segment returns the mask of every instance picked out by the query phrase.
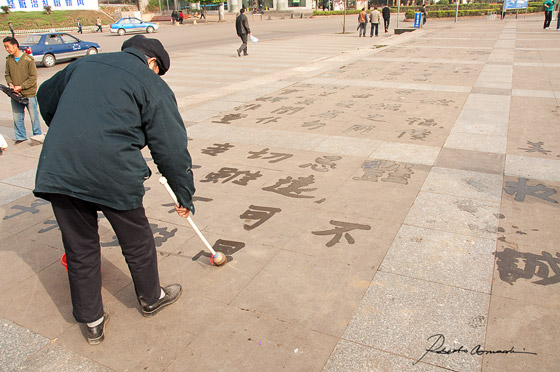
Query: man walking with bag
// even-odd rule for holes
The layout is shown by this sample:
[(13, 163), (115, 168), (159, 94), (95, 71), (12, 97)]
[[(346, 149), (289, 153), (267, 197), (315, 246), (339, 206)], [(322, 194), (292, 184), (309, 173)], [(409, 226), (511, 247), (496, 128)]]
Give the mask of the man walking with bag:
[(240, 58), (241, 56), (242, 51), (244, 56), (248, 56), (247, 47), (247, 42), (248, 38), (251, 34), (251, 30), (250, 30), (247, 17), (245, 14), (245, 8), (242, 8), (239, 14), (236, 19), (236, 29), (237, 35), (241, 38), (242, 42), (241, 46), (237, 49), (237, 53)]

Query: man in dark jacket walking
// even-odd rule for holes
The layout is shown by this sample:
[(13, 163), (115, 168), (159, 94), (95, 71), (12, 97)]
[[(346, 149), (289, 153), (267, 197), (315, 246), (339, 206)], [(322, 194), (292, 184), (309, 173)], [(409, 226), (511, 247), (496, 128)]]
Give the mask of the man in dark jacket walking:
[(236, 19), (236, 29), (237, 35), (241, 38), (242, 42), (240, 47), (237, 51), (238, 56), (241, 57), (241, 52), (243, 52), (244, 56), (248, 56), (247, 47), (247, 43), (248, 37), (251, 33), (249, 26), (247, 16), (244, 14), (246, 9), (242, 8), (239, 15)]
[(384, 22), (385, 33), (387, 33), (389, 28), (390, 20), (390, 14), (391, 12), (390, 7), (387, 6), (387, 5), (382, 8), (382, 14)]
[(104, 340), (104, 327), (109, 316), (104, 310), (101, 295), (101, 261), (97, 211), (101, 210), (114, 229), (131, 274), (137, 298), (144, 316), (154, 315), (162, 308), (176, 301), (182, 290), (179, 284), (160, 287), (154, 238), (142, 204), (145, 189), (142, 183), (152, 175), (140, 151), (147, 145), (160, 173), (166, 177), (181, 206), (176, 208), (179, 215), (186, 218), (194, 208), (192, 202), (194, 188), (190, 154), (187, 148), (187, 134), (172, 91), (159, 75), (164, 75), (170, 65), (169, 57), (159, 40), (137, 35), (123, 43), (121, 52), (92, 55), (74, 62), (41, 85), (38, 94), (41, 114), (49, 128), (39, 159), (34, 195), (50, 201), (63, 238), (74, 316), (78, 322), (87, 323), (86, 334), (89, 344), (97, 344)]

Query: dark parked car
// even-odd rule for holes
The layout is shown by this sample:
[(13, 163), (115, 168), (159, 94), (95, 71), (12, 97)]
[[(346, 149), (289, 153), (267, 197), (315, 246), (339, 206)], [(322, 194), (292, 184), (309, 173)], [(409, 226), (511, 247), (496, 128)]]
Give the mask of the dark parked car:
[(71, 35), (66, 33), (46, 33), (44, 34), (35, 34), (29, 35), (25, 41), (20, 44), (20, 49), (33, 57), (36, 63), (40, 63), (46, 67), (51, 67), (60, 61), (73, 59), (100, 52), (101, 49), (98, 43), (82, 41)]

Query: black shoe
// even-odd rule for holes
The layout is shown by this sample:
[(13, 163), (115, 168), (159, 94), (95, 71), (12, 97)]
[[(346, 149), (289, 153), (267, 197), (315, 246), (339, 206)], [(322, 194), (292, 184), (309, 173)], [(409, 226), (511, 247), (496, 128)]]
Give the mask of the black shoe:
[(92, 327), (90, 327), (86, 325), (87, 340), (90, 345), (96, 345), (101, 343), (104, 339), (104, 328), (109, 319), (109, 317), (108, 313), (104, 313), (104, 317), (103, 321), (99, 325)]
[(239, 50), (237, 50), (238, 57), (241, 57), (241, 51)]
[(165, 293), (165, 296), (157, 301), (151, 305), (142, 305), (142, 315), (146, 317), (153, 316), (158, 312), (164, 307), (173, 303), (178, 299), (182, 292), (182, 287), (178, 284), (173, 284), (166, 287), (162, 288)]
[(16, 140), (15, 143), (17, 145), (27, 141), (29, 139), (26, 139), (22, 140)]

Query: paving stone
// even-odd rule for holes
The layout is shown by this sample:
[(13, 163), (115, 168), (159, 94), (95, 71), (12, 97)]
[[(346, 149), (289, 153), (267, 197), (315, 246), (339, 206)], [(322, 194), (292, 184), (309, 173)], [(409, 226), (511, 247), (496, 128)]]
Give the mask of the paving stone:
[(339, 337), (344, 331), (364, 293), (368, 283), (373, 276), (374, 270), (341, 262), (331, 261), (323, 261), (319, 262), (317, 258), (303, 254), (281, 250), (267, 265), (240, 293), (231, 304), (240, 308), (267, 314), (277, 319), (290, 322), (322, 333)]
[(498, 220), (499, 204), (495, 202), (481, 201), (479, 200), (426, 192), (420, 192), (404, 222), (405, 224), (444, 231), (480, 237), (490, 239), (496, 239), (498, 224)]
[[(443, 341), (446, 349), (459, 348), (462, 344), (467, 349), (483, 343), (490, 296), (472, 291), (382, 272), (378, 272), (371, 284), (344, 335), (344, 339), (365, 345), (383, 351), (418, 360), (440, 367), (464, 371), (480, 371), (482, 358), (465, 353), (455, 353), (448, 355), (425, 352), (438, 340)], [(443, 335), (443, 340), (438, 336), (430, 338), (435, 335)]]
[(503, 172), (505, 159), (503, 155), (490, 152), (481, 152), (443, 147), (434, 166), (445, 168), (457, 169), (475, 172), (498, 174), (502, 174)]
[(560, 181), (560, 169), (558, 164), (560, 164), (559, 160), (551, 159), (544, 159), (535, 157), (512, 155), (507, 155), (505, 163), (505, 176), (511, 176), (534, 179), (536, 180), (551, 181), (556, 182)]
[(48, 372), (52, 371), (69, 372), (110, 372), (114, 371), (77, 354), (66, 350), (54, 344), (50, 345), (36, 353), (28, 359), (16, 369), (12, 371), (25, 372)]
[(0, 371), (7, 372), (15, 371), (27, 358), (44, 347), (49, 344), (50, 340), (42, 336), (16, 324), (9, 320), (4, 318), (0, 318)]
[(538, 305), (521, 300), (515, 300), (493, 295), (490, 307), (487, 336), (484, 345), (484, 350), (493, 351), (509, 351), (513, 350), (517, 353), (501, 353), (484, 355), (482, 370), (486, 372), (501, 371), (507, 370), (511, 371), (540, 370), (544, 371), (554, 369), (560, 362), (558, 353), (550, 352), (558, 347), (559, 339), (555, 336), (558, 332), (558, 323), (556, 319), (559, 307), (551, 307)]
[(181, 355), (164, 371), (184, 371), (186, 365), (191, 371), (206, 371), (224, 369), (230, 371), (247, 371), (254, 372), (267, 370), (318, 371), (324, 365), (336, 343), (337, 338), (302, 327), (298, 324), (277, 319), (268, 315), (259, 313), (246, 308), (241, 309), (230, 306), (222, 313), (218, 313), (202, 334), (185, 349), (181, 351)]
[(503, 177), (500, 175), (474, 172), (462, 170), (458, 170), (435, 167), (433, 167), (430, 172), (422, 188), (422, 191), (451, 195), (461, 195), (466, 198), (470, 198), (484, 200), (492, 202), (499, 202), (501, 198)]
[(413, 365), (415, 360), (402, 357), (394, 354), (388, 353), (345, 340), (341, 339), (338, 343), (329, 360), (323, 369), (323, 372), (413, 372), (441, 372), (447, 370), (421, 362)]
[(379, 270), (405, 276), (490, 294), (492, 272), (494, 264), (495, 241), (487, 239), (455, 234), (412, 226), (402, 225)]

